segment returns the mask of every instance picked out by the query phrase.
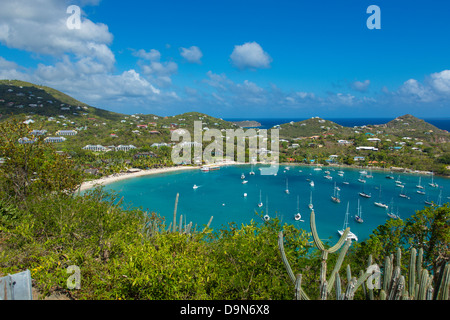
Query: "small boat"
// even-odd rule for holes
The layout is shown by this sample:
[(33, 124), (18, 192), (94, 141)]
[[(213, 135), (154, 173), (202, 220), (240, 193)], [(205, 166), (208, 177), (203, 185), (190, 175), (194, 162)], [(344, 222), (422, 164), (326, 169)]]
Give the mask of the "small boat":
[(359, 203), (359, 199), (358, 201), (358, 212), (356, 216), (355, 214), (355, 219), (358, 223), (362, 223), (364, 222), (362, 218), (362, 211)]
[(297, 196), (297, 212), (294, 217), (294, 218), (296, 221), (300, 221), (301, 219), (301, 215), (299, 209), (299, 196)]
[(338, 175), (341, 176), (345, 175), (344, 174), (344, 171), (340, 171), (342, 170), (338, 171)]
[(266, 195), (266, 213), (263, 217), (265, 221), (269, 221), (270, 219), (269, 213), (268, 200), (268, 199)]
[(286, 194), (290, 194), (290, 192), (288, 188), (288, 179), (286, 179), (286, 188), (285, 192)]
[(429, 200), (428, 196), (426, 201), (425, 199), (424, 202), (424, 203), (428, 205), (432, 205), (434, 204), (430, 201)]
[(374, 202), (375, 206), (377, 206), (383, 208), (388, 209), (389, 206), (386, 204), (382, 202), (381, 201), (381, 186), (380, 184), (379, 191), (380, 189), (379, 194), (379, 200), (378, 202)]
[(410, 199), (410, 197), (406, 195), (403, 191), (405, 189), (402, 189), (402, 192), (398, 195), (401, 197), (406, 199)]
[(346, 182), (342, 182), (344, 183), (342, 184), (349, 185), (349, 182), (345, 181)]
[(241, 175), (241, 179), (245, 179), (245, 175), (242, 173)]
[(246, 197), (247, 197), (247, 193), (244, 193), (243, 196)]
[(387, 215), (391, 218), (393, 219), (397, 219), (400, 217), (394, 213), (393, 210), (393, 199), (391, 202), (390, 208), (392, 209), (389, 211), (387, 211)]
[(364, 188), (363, 191), (359, 193), (360, 196), (366, 198), (371, 198), (371, 194), (369, 194), (365, 193)]
[(374, 202), (374, 205), (382, 208), (388, 209), (390, 207), (386, 204), (381, 202)]
[(220, 166), (216, 165), (215, 166), (211, 166), (209, 167), (210, 171), (216, 170), (220, 170)]
[(434, 183), (434, 174), (432, 171), (431, 176), (431, 183), (429, 183), (430, 186), (435, 188), (439, 186), (438, 185), (437, 183)]
[(419, 181), (417, 186), (416, 184), (416, 188), (420, 189), (424, 189), (424, 188), (421, 184), (421, 177), (419, 177)]
[(314, 181), (310, 181), (310, 183), (309, 183), (311, 187), (314, 187)]
[(204, 172), (209, 172), (210, 168), (205, 166), (203, 166), (202, 168), (201, 166), (201, 171)]
[(312, 191), (310, 194), (310, 203), (308, 204), (308, 208), (311, 210), (313, 210), (312, 195)]
[(340, 188), (336, 187), (336, 182), (334, 185), (334, 193), (332, 197), (331, 198), (332, 201), (336, 203), (340, 203), (341, 202), (339, 196), (339, 189)]
[(258, 207), (262, 207), (263, 205), (261, 197), (261, 189), (260, 191), (260, 200), (258, 204)]
[(312, 170), (316, 171), (320, 171), (323, 169), (321, 168), (317, 167)]
[[(338, 232), (341, 236), (344, 234), (345, 230), (348, 226), (349, 205), (349, 203), (348, 202), (347, 206), (347, 210), (345, 215), (343, 228), (340, 230), (338, 230)], [(350, 230), (345, 240), (351, 239), (357, 241), (359, 241), (358, 240), (357, 236), (352, 232)]]
[(363, 170), (358, 172), (362, 175), (367, 175), (367, 171), (365, 170)]
[(329, 175), (327, 175), (323, 177), (327, 178), (325, 179), (332, 180), (332, 177)]
[(426, 194), (425, 191), (419, 190), (415, 191), (419, 194), (424, 195)]
[(323, 172), (328, 175), (330, 174), (330, 171), (329, 172), (328, 170)]
[(366, 180), (362, 179), (362, 177), (361, 177), (357, 180), (361, 183), (366, 183)]
[(197, 189), (199, 187), (195, 184), (194, 183), (193, 189)]
[(242, 183), (243, 184), (249, 183), (248, 182), (247, 180), (243, 180)]
[(391, 174), (388, 175), (384, 178), (388, 179), (392, 179), (393, 181), (394, 177), (392, 174), (392, 171)]
[(253, 164), (252, 164), (250, 173), (249, 174), (251, 175), (255, 175), (255, 172), (253, 170)]

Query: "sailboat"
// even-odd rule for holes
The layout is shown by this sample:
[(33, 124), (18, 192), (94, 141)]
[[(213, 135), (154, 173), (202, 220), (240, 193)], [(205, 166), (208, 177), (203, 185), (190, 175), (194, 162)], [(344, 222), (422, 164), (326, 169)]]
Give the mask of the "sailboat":
[(391, 173), (384, 178), (389, 179), (394, 179), (394, 175), (393, 177), (392, 172), (389, 172)]
[(245, 175), (242, 173), (241, 175), (241, 179), (245, 179)]
[(285, 189), (286, 194), (290, 194), (290, 192), (288, 188), (288, 179), (286, 179), (286, 191)]
[(362, 215), (362, 211), (359, 203), (359, 199), (358, 202), (358, 212), (356, 216), (355, 215), (355, 220), (359, 223), (363, 223)]
[(390, 209), (391, 207), (390, 211), (387, 211), (387, 215), (391, 218), (393, 219), (397, 219), (400, 217), (394, 213), (393, 210), (393, 198), (391, 201)]
[(421, 177), (419, 177), (419, 181), (417, 186), (416, 184), (416, 188), (420, 189), (424, 189), (424, 188), (421, 184)]
[(410, 197), (405, 194), (404, 189), (402, 189), (401, 193), (398, 195), (403, 198), (410, 199)]
[(366, 178), (373, 178), (372, 171), (372, 169), (370, 169), (370, 173), (368, 174), (366, 174)]
[(194, 183), (193, 189), (197, 189), (199, 187), (195, 184)]
[(309, 183), (311, 187), (314, 187), (314, 181), (310, 181), (310, 183)]
[(333, 202), (338, 203), (340, 203), (339, 193), (339, 189), (336, 186), (336, 182), (334, 185), (334, 194), (331, 198)]
[[(347, 210), (345, 215), (343, 228), (340, 230), (338, 230), (338, 232), (341, 236), (344, 234), (345, 230), (348, 226), (348, 222), (349, 208), (349, 202), (347, 205)], [(350, 231), (349, 232), (347, 236), (346, 240), (351, 239), (357, 241), (358, 241), (358, 239), (356, 235)]]
[(415, 191), (419, 194), (424, 195), (426, 194), (426, 193), (424, 189), (420, 190)]
[(258, 204), (258, 207), (262, 207), (263, 205), (261, 197), (261, 189), (260, 191), (260, 200)]
[(263, 218), (264, 218), (265, 221), (269, 221), (270, 219), (268, 208), (269, 208), (268, 205), (268, 199), (266, 196), (266, 213)]
[(433, 179), (434, 175), (434, 174), (432, 171), (432, 177), (431, 175), (432, 179), (431, 183), (428, 184), (432, 187), (438, 187), (438, 184), (436, 183), (434, 183), (434, 177)]
[(370, 198), (371, 196), (371, 194), (369, 194), (365, 193), (364, 189), (363, 187), (363, 191), (359, 193), (360, 196), (366, 198)]
[(381, 201), (381, 186), (380, 184), (379, 200), (373, 203), (377, 206), (383, 208), (388, 209), (389, 206), (386, 204), (382, 202)]
[(302, 220), (301, 220), (301, 216), (299, 208), (299, 196), (297, 196), (297, 212), (294, 217), (295, 220), (298, 221), (304, 221)]
[(433, 204), (430, 200), (429, 202), (429, 197), (427, 197), (427, 200), (424, 200), (424, 203), (428, 205), (433, 205)]
[(255, 172), (253, 170), (253, 164), (252, 162), (251, 169), (251, 170), (249, 174), (251, 175), (255, 175)]
[(312, 195), (312, 191), (310, 194), (310, 202), (308, 206), (310, 210), (313, 210)]
[(366, 183), (366, 180), (362, 179), (362, 175), (361, 175), (358, 180), (358, 181), (362, 183)]

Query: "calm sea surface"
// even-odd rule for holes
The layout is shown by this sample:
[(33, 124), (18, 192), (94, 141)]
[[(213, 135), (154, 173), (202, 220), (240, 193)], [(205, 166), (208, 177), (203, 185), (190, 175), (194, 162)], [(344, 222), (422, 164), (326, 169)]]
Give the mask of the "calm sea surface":
[[(252, 169), (250, 165), (223, 166), (218, 171), (202, 172), (197, 169), (146, 176), (124, 180), (108, 185), (104, 188), (117, 191), (128, 204), (158, 213), (166, 218), (168, 224), (172, 221), (176, 194), (179, 192), (178, 219), (181, 213), (188, 223), (191, 221), (199, 227), (207, 224), (212, 215), (213, 219), (211, 226), (216, 230), (230, 222), (249, 223), (252, 219), (262, 223), (262, 218), (254, 212), (267, 213), (272, 217), (278, 216), (284, 222), (294, 224), (310, 233), (309, 220), (310, 211), (308, 207), (311, 196), (314, 207), (319, 236), (323, 239), (337, 240), (338, 236), (337, 230), (342, 229), (348, 202), (349, 206), (349, 224), (351, 231), (357, 235), (360, 241), (364, 241), (378, 225), (383, 224), (388, 218), (386, 209), (375, 206), (374, 201), (381, 201), (391, 206), (394, 213), (405, 219), (426, 206), (425, 200), (444, 203), (449, 202), (450, 192), (450, 178), (433, 177), (439, 187), (430, 187), (431, 175), (405, 174), (393, 174), (396, 179), (387, 179), (388, 172), (372, 172), (372, 178), (362, 177), (359, 169), (343, 169), (343, 176), (338, 175), (339, 168), (324, 168), (319, 171), (310, 166), (280, 166), (277, 175), (261, 175), (258, 165), (253, 168), (255, 175), (248, 175)], [(339, 194), (342, 203), (336, 203), (331, 200), (336, 185), (340, 189)], [(357, 223), (354, 218), (359, 202), (364, 223)], [(417, 193), (419, 181), (424, 188), (425, 195)], [(294, 216), (297, 212), (301, 213), (303, 221), (295, 221)], [(400, 180), (404, 185), (404, 189), (396, 186), (395, 180)], [(360, 197), (359, 192), (370, 194), (371, 198)], [(249, 183), (242, 184), (241, 174), (245, 174), (245, 179)], [(325, 170), (329, 170), (332, 178), (327, 180)], [(314, 181), (314, 188), (309, 185), (310, 180)], [(263, 207), (259, 208), (260, 194)], [(400, 197), (400, 193), (405, 194), (408, 198)], [(366, 183), (358, 181), (361, 177)], [(290, 193), (285, 192), (287, 186)], [(198, 188), (194, 189), (194, 183)]]

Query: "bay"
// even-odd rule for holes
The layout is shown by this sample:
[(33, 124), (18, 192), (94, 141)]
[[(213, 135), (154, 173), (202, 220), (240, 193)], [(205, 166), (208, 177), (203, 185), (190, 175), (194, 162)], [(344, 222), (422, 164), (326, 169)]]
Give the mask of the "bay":
[[(430, 187), (431, 175), (422, 175), (411, 173), (394, 173), (394, 179), (387, 179), (388, 171), (367, 172), (374, 177), (368, 178), (359, 172), (363, 169), (351, 168), (325, 167), (318, 170), (311, 166), (300, 165), (280, 166), (277, 175), (261, 175), (258, 165), (253, 167), (254, 175), (249, 174), (252, 169), (251, 165), (230, 165), (214, 171), (189, 170), (144, 176), (120, 181), (106, 185), (105, 190), (114, 190), (123, 196), (126, 204), (152, 211), (166, 218), (167, 226), (172, 221), (176, 194), (179, 193), (177, 216), (183, 215), (183, 220), (197, 224), (198, 229), (207, 224), (213, 215), (211, 227), (217, 230), (231, 222), (248, 224), (252, 220), (263, 223), (262, 215), (267, 214), (271, 217), (277, 217), (284, 222), (289, 223), (310, 232), (310, 212), (308, 205), (312, 196), (319, 236), (324, 240), (336, 241), (339, 237), (337, 230), (343, 228), (347, 204), (349, 204), (349, 224), (351, 231), (357, 235), (360, 242), (366, 240), (375, 228), (389, 219), (386, 209), (375, 206), (374, 201), (381, 201), (393, 207), (394, 213), (405, 219), (427, 206), (425, 200), (443, 203), (449, 202), (450, 179), (434, 176), (434, 181), (439, 187)], [(362, 212), (363, 224), (356, 222), (354, 218), (358, 211), (358, 201)], [(336, 185), (339, 189), (340, 204), (331, 200)], [(419, 180), (424, 189), (425, 194), (417, 194)], [(296, 221), (293, 216), (299, 211), (303, 221)], [(360, 191), (372, 196), (369, 198), (360, 197)], [(398, 187), (394, 181), (400, 180), (405, 188)], [(260, 193), (263, 204), (261, 208), (257, 205), (260, 201)], [(248, 182), (243, 184), (242, 173)], [(331, 179), (325, 178), (327, 169)], [(310, 187), (310, 181), (314, 181), (314, 187)], [(401, 192), (409, 198), (400, 197)], [(359, 182), (360, 177), (366, 183)], [(342, 177), (337, 173), (342, 170)], [(289, 194), (285, 192), (287, 185)]]

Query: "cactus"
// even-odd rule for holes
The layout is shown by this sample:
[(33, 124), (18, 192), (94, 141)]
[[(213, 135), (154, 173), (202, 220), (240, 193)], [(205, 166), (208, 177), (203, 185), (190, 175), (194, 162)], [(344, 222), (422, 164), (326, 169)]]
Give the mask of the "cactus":
[[(402, 266), (402, 251), (398, 247), (395, 253), (385, 257), (381, 289), (379, 295), (379, 300), (448, 300), (450, 293), (450, 263), (443, 263), (440, 267), (436, 282), (436, 290), (433, 286), (433, 275), (430, 275), (427, 269), (422, 267), (423, 257), (423, 250), (421, 247), (418, 251), (414, 248), (411, 248), (410, 253), (408, 280), (401, 274)], [(336, 300), (352, 300), (357, 289), (362, 286), (366, 299), (374, 300), (374, 290), (370, 286), (367, 293), (364, 283), (374, 272), (374, 265), (379, 272), (379, 269), (377, 265), (372, 264), (372, 255), (368, 259), (368, 267), (366, 272), (360, 271), (359, 278), (353, 277), (349, 264), (346, 269), (347, 277), (347, 284), (344, 293), (341, 287), (342, 284), (339, 272), (348, 249), (351, 244), (351, 240), (344, 241), (348, 234), (349, 228), (346, 229), (344, 233), (338, 241), (333, 247), (327, 249), (319, 238), (316, 228), (314, 211), (311, 210), (310, 223), (313, 239), (316, 246), (321, 252), (321, 266), (319, 296), (321, 300), (327, 299), (333, 288), (335, 288)], [(281, 231), (278, 237), (278, 245), (282, 259), (289, 276), (295, 287), (295, 299), (310, 300), (301, 287), (301, 274), (295, 277), (284, 251), (283, 234)], [(329, 253), (333, 253), (341, 248), (345, 241), (345, 243), (340, 253), (335, 266), (328, 280), (326, 280), (327, 260)]]

